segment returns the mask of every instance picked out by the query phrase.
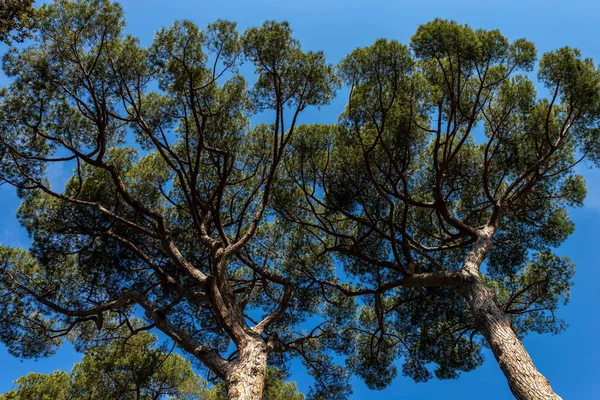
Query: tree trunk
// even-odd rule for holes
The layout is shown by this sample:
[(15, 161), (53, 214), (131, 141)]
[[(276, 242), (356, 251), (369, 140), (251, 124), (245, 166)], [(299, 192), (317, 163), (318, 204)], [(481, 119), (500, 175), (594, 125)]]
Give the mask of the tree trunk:
[(267, 362), (267, 346), (262, 339), (258, 337), (239, 344), (238, 348), (239, 352), (238, 361), (232, 365), (228, 373), (227, 379), (228, 397), (229, 400), (261, 400), (265, 381)]
[(562, 399), (554, 393), (548, 381), (536, 368), (524, 347), (513, 331), (509, 317), (498, 307), (494, 292), (486, 288), (480, 276), (480, 267), (492, 245), (492, 237), (496, 228), (492, 226), (487, 226), (478, 232), (478, 239), (466, 258), (462, 269), (465, 280), (463, 291), (468, 302), (478, 330), (484, 335), (496, 358), (500, 367), (507, 379), (513, 395), (519, 400), (557, 400)]
[(486, 338), (500, 367), (507, 379), (513, 395), (520, 400), (557, 400), (561, 398), (554, 393), (548, 381), (536, 368), (524, 347), (512, 329), (509, 317), (501, 311), (495, 300), (495, 294), (486, 288), (479, 275), (470, 275), (468, 282), (464, 287), (465, 293), (478, 328)]

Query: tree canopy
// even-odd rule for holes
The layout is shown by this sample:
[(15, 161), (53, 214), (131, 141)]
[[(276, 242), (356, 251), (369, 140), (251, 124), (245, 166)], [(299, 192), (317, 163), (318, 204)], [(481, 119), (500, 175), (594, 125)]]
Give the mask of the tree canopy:
[(9, 43), (13, 41), (20, 42), (29, 35), (35, 21), (34, 14), (33, 0), (3, 0), (0, 4), (0, 42)]
[[(77, 363), (70, 372), (56, 371), (51, 374), (32, 373), (15, 380), (16, 388), (0, 396), (0, 400), (72, 400), (85, 398), (91, 400), (119, 399), (123, 400), (134, 399), (221, 400), (228, 398), (222, 384), (209, 388), (207, 382), (194, 372), (189, 361), (163, 346), (156, 346), (156, 335), (143, 331), (132, 335), (126, 335), (119, 339), (97, 343), (87, 349), (81, 362)], [(264, 398), (271, 400), (301, 400), (305, 397), (298, 392), (294, 382), (284, 382), (286, 375), (279, 370), (273, 368), (268, 370), (265, 385)], [(121, 329), (121, 333), (128, 333)]]
[[(336, 66), (328, 63), (323, 52), (304, 51), (286, 22), (268, 21), (239, 34), (233, 22), (219, 20), (202, 30), (189, 20), (159, 30), (149, 48), (125, 33), (122, 7), (107, 0), (56, 0), (37, 9), (34, 44), (8, 52), (2, 66), (13, 82), (0, 92), (0, 179), (15, 187), (22, 201), (17, 217), (33, 239), (30, 250), (0, 247), (0, 338), (15, 356), (32, 357), (50, 355), (66, 337), (88, 342), (90, 323), (101, 333), (109, 330), (108, 315), (133, 333), (157, 328), (206, 368), (209, 379), (219, 379), (229, 399), (261, 399), (269, 365), (283, 369), (292, 357), (298, 358), (316, 379), (310, 399), (343, 399), (349, 395), (348, 375), (355, 372), (373, 389), (384, 388), (397, 375), (396, 360), (401, 360), (402, 373), (418, 381), (453, 378), (482, 364), (481, 347), (489, 345), (518, 399), (557, 398), (519, 341), (528, 331), (558, 333), (566, 325), (555, 315), (559, 305), (568, 301), (575, 265), (553, 252), (574, 230), (568, 209), (582, 204), (586, 192), (584, 179), (573, 168), (585, 159), (599, 163), (600, 72), (593, 62), (569, 46), (538, 56), (534, 44), (522, 38), (511, 42), (497, 30), (482, 30), (439, 19), (420, 26), (408, 46), (387, 38), (351, 52)], [(306, 109), (326, 106), (341, 86), (349, 90), (348, 103), (335, 124), (298, 124)], [(74, 171), (64, 188), (53, 185), (47, 170), (59, 167)], [(254, 75), (242, 76), (239, 67), (244, 62), (254, 66)], [(346, 357), (347, 364), (333, 362), (336, 353)], [(142, 318), (140, 328), (129, 321)]]
[(74, 399), (155, 399), (162, 398), (193, 399), (203, 399), (201, 394), (205, 389), (205, 382), (194, 373), (189, 362), (177, 354), (172, 354), (165, 349), (156, 347), (156, 336), (146, 332), (141, 332), (124, 340), (120, 339), (106, 344), (97, 344), (87, 349), (81, 362), (77, 363), (69, 373), (62, 371), (46, 374), (31, 373), (16, 380), (16, 389), (0, 396), (2, 400), (39, 399), (65, 400)]
[[(511, 42), (498, 31), (475, 30), (446, 20), (436, 20), (419, 27), (409, 46), (383, 39), (349, 54), (339, 63), (339, 74), (350, 90), (349, 101), (337, 124), (304, 126), (296, 137), (285, 168), (290, 185), (277, 207), (285, 217), (321, 238), (325, 251), (335, 253), (349, 279), (321, 283), (365, 300), (358, 317), (362, 328), (356, 340), (358, 352), (350, 358), (350, 367), (373, 388), (384, 388), (397, 374), (394, 360), (402, 359), (402, 373), (422, 382), (434, 374), (439, 378), (453, 378), (482, 364), (481, 346), (490, 344), (517, 398), (528, 398), (518, 379), (534, 366), (511, 369), (516, 361), (509, 353), (522, 351), (500, 342), (506, 338), (515, 343), (529, 331), (559, 333), (566, 325), (555, 313), (559, 305), (568, 301), (574, 270), (573, 262), (552, 253), (574, 230), (567, 208), (581, 205), (586, 193), (584, 178), (573, 169), (584, 158), (598, 163), (598, 128), (600, 105), (600, 72), (591, 59), (583, 59), (579, 51), (568, 47), (544, 54), (538, 61), (537, 79), (549, 92), (550, 98), (538, 95), (530, 75), (537, 54), (533, 44), (523, 39)], [(542, 387), (547, 381), (533, 372)]]
[[(287, 23), (267, 22), (240, 35), (232, 22), (219, 20), (202, 30), (188, 20), (157, 31), (153, 45), (144, 49), (137, 39), (123, 33), (124, 17), (120, 5), (111, 2), (58, 0), (37, 10), (38, 28), (33, 44), (22, 49), (13, 49), (4, 57), (3, 70), (14, 81), (0, 93), (1, 175), (4, 182), (14, 185), (23, 200), (18, 217), (33, 239), (31, 251), (2, 248), (3, 297), (0, 335), (13, 354), (26, 357), (49, 355), (67, 334), (75, 332), (81, 323), (92, 320), (102, 329), (105, 312), (118, 312), (124, 321), (134, 315), (134, 304), (144, 310), (148, 328), (160, 329), (236, 392), (251, 390), (237, 381), (263, 381), (268, 353), (270, 363), (281, 365), (292, 355), (300, 358), (318, 378), (314, 396), (327, 392), (341, 396), (348, 391), (345, 371), (331, 364), (327, 349), (346, 353), (351, 348), (337, 327), (352, 324), (352, 303), (332, 289), (326, 306), (317, 300), (324, 290), (311, 284), (316, 279), (333, 279), (335, 267), (330, 256), (305, 256), (312, 240), (301, 230), (280, 224), (270, 205), (279, 166), (294, 133), (298, 116), (308, 107), (326, 104), (333, 96), (339, 80), (322, 52), (304, 52)], [(49, 165), (62, 165), (75, 171), (64, 188), (53, 187), (45, 175)], [(256, 83), (250, 88), (237, 69), (243, 59), (255, 65)], [(274, 114), (273, 123), (250, 126), (249, 117), (262, 111)], [(254, 397), (262, 391), (261, 383), (251, 385)]]

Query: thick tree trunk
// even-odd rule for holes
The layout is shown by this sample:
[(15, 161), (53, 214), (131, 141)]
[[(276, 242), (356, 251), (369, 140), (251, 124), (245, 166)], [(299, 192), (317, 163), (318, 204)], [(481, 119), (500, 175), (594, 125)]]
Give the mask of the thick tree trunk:
[(513, 395), (520, 400), (545, 400), (549, 399), (556, 400), (561, 398), (553, 392), (548, 381), (536, 368), (524, 347), (513, 331), (508, 316), (501, 311), (495, 301), (495, 294), (485, 287), (481, 280), (478, 276), (466, 285), (465, 290), (466, 296), (476, 320), (476, 324), (487, 340), (501, 369), (506, 377)]
[(267, 364), (267, 346), (260, 337), (257, 339), (252, 339), (239, 344), (238, 348), (239, 352), (238, 361), (232, 365), (227, 376), (228, 400), (261, 400), (263, 391)]
[(500, 367), (507, 379), (513, 395), (520, 400), (556, 400), (561, 398), (554, 393), (548, 381), (536, 368), (527, 352), (511, 327), (510, 319), (497, 305), (494, 292), (486, 288), (479, 274), (479, 268), (492, 244), (493, 228), (487, 228), (482, 231), (479, 239), (467, 257), (463, 266), (463, 271), (465, 275), (465, 282), (463, 289), (471, 311), (475, 318), (477, 327), (486, 338)]

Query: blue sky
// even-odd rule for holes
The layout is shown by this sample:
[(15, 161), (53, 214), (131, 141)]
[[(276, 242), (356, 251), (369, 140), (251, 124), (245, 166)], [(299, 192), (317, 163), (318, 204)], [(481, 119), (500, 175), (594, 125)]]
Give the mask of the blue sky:
[[(305, 49), (324, 50), (330, 62), (337, 62), (354, 48), (368, 45), (378, 38), (385, 37), (407, 43), (419, 25), (437, 17), (455, 20), (477, 28), (498, 29), (512, 40), (523, 37), (534, 42), (540, 53), (567, 45), (581, 49), (584, 56), (600, 61), (600, 2), (592, 0), (551, 1), (533, 0), (439, 0), (397, 1), (317, 0), (292, 1), (280, 0), (124, 0), (122, 4), (127, 15), (128, 32), (140, 38), (145, 46), (151, 43), (153, 33), (161, 27), (170, 25), (174, 19), (191, 19), (202, 27), (220, 17), (238, 22), (240, 30), (261, 24), (266, 19), (287, 20)], [(579, 169), (588, 180), (588, 195), (584, 207), (571, 211), (577, 230), (558, 250), (560, 255), (572, 257), (578, 267), (570, 304), (562, 309), (560, 314), (571, 326), (561, 335), (529, 335), (524, 342), (535, 364), (550, 381), (554, 389), (565, 399), (585, 399), (600, 398), (600, 360), (599, 321), (600, 292), (597, 284), (600, 280), (597, 251), (600, 221), (600, 171), (583, 166)], [(400, 376), (384, 391), (370, 391), (357, 379), (353, 380), (354, 392), (351, 399), (481, 399), (496, 400), (512, 398), (504, 378), (491, 353), (487, 352), (484, 366), (453, 381), (433, 380), (424, 384), (417, 384)], [(81, 356), (68, 347), (62, 349), (53, 357), (37, 361), (14, 359), (0, 346), (0, 393), (11, 389), (13, 379), (33, 371), (46, 373), (56, 369), (69, 370)], [(14, 217), (18, 202), (12, 188), (0, 186), (0, 244), (26, 247), (29, 239)], [(340, 96), (331, 106), (306, 114), (312, 122), (333, 122), (344, 105), (344, 96)], [(293, 366), (292, 377), (306, 393), (311, 380), (300, 367)], [(53, 182), (64, 182), (71, 171), (57, 169), (50, 171)], [(8, 81), (0, 74), (0, 87)]]

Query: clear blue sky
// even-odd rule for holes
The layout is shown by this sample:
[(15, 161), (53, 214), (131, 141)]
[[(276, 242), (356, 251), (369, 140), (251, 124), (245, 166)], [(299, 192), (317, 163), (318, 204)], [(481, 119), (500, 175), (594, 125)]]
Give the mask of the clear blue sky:
[[(385, 37), (406, 43), (419, 25), (437, 17), (451, 19), (478, 28), (499, 29), (512, 40), (523, 37), (534, 42), (540, 53), (567, 45), (581, 49), (584, 56), (600, 61), (600, 3), (596, 0), (571, 0), (567, 1), (545, 0), (419, 0), (415, 1), (389, 0), (306, 0), (302, 1), (272, 0), (123, 0), (122, 4), (126, 13), (129, 33), (141, 38), (143, 44), (150, 44), (154, 31), (179, 19), (191, 19), (202, 27), (218, 18), (236, 21), (241, 29), (261, 24), (266, 19), (287, 20), (305, 49), (324, 50), (330, 62), (336, 62), (354, 48), (368, 45), (378, 38)], [(570, 257), (577, 263), (577, 274), (570, 304), (562, 309), (560, 314), (571, 326), (559, 336), (543, 335), (530, 335), (523, 341), (536, 365), (550, 381), (554, 389), (565, 399), (600, 399), (600, 343), (599, 339), (600, 273), (598, 258), (600, 215), (600, 172), (583, 166), (581, 170), (588, 180), (588, 195), (583, 208), (571, 211), (577, 230), (557, 252)], [(357, 379), (353, 380), (354, 393), (351, 399), (476, 399), (499, 400), (512, 398), (504, 378), (491, 353), (486, 351), (486, 363), (477, 370), (452, 381), (433, 380), (424, 384), (417, 384), (400, 376), (384, 391), (370, 391)], [(58, 368), (68, 370), (81, 356), (68, 348), (63, 348), (53, 357), (37, 361), (14, 359), (0, 346), (0, 393), (9, 390), (14, 379), (33, 371), (46, 373)], [(14, 217), (18, 202), (11, 187), (0, 186), (0, 244), (27, 247), (29, 239)], [(312, 121), (333, 122), (346, 100), (341, 95), (330, 107), (308, 114)], [(292, 379), (297, 381), (301, 390), (307, 392), (311, 380), (300, 366), (292, 368)], [(70, 171), (52, 170), (52, 180), (63, 183)], [(0, 87), (8, 81), (0, 74)], [(1, 53), (7, 48), (0, 46)]]

